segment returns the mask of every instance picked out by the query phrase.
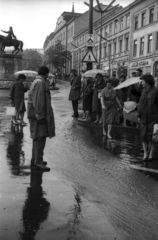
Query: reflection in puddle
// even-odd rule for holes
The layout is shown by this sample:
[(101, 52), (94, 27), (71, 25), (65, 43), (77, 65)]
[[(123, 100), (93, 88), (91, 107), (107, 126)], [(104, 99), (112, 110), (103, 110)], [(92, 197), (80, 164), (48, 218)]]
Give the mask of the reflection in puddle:
[(31, 172), (31, 181), (30, 185), (27, 189), (26, 199), (22, 210), (22, 230), (20, 230), (19, 234), (20, 240), (34, 240), (37, 232), (40, 228), (41, 224), (48, 218), (48, 214), (50, 210), (50, 204), (46, 198), (45, 199), (44, 194), (42, 186), (42, 176), (43, 172), (37, 172), (33, 170)]

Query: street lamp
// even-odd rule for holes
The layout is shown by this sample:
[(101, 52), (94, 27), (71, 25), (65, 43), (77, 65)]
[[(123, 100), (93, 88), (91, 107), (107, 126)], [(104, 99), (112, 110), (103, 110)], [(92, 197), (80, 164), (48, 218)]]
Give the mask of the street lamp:
[[(110, 56), (110, 50), (109, 52), (109, 78), (111, 75), (111, 69)], [(111, 42), (111, 41), (103, 37), (103, 36), (99, 34), (97, 35), (101, 37), (99, 38), (101, 38), (107, 41), (107, 42)]]
[[(103, 14), (109, 10), (111, 10), (109, 11), (113, 10), (119, 6), (119, 4), (116, 5), (111, 8), (110, 8), (112, 5), (116, 0), (112, 0), (112, 2), (103, 9), (102, 8), (100, 2), (99, 4), (99, 0), (95, 0), (97, 1), (98, 9), (95, 9), (93, 6), (94, 11), (96, 11), (96, 12), (101, 14), (100, 23), (101, 21), (100, 28), (100, 34), (101, 36), (99, 46), (99, 67), (100, 69), (101, 57), (101, 49), (102, 33), (102, 22)], [(88, 6), (89, 6), (89, 4), (85, 2), (83, 3)]]
[(72, 42), (71, 45), (78, 49), (79, 49), (79, 75), (80, 73), (80, 69), (81, 57), (81, 49), (74, 44)]

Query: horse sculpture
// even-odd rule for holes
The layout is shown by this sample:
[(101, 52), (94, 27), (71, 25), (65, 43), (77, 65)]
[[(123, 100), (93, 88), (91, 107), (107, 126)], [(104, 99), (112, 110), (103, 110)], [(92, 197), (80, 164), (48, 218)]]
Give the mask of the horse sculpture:
[(8, 45), (8, 41), (6, 37), (2, 35), (0, 35), (0, 42), (1, 46), (0, 51), (1, 54), (5, 53), (4, 49), (6, 48), (4, 47), (9, 47), (13, 46), (14, 47), (14, 51), (13, 49), (12, 54), (15, 52), (16, 55), (19, 51), (23, 52), (23, 42), (20, 40), (15, 39), (11, 39), (10, 45), (9, 43)]

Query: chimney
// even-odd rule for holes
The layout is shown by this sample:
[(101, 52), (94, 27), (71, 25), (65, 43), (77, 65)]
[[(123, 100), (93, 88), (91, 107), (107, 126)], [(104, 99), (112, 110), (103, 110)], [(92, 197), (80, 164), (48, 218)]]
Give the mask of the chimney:
[(75, 12), (74, 7), (74, 1), (72, 7), (72, 12), (74, 13)]

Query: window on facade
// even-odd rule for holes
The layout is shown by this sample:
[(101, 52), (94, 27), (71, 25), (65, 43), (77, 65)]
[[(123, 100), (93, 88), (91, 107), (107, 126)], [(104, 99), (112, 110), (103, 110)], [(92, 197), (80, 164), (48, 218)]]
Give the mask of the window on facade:
[(158, 31), (156, 34), (156, 49), (158, 52)]
[(104, 37), (107, 38), (108, 36), (107, 25), (104, 30)]
[(107, 48), (108, 47), (104, 46), (104, 57), (106, 57), (107, 53)]
[(119, 53), (123, 52), (122, 51), (122, 46), (123, 42), (121, 38), (119, 41)]
[(134, 40), (134, 45), (133, 52), (133, 56), (136, 57), (137, 53), (137, 40)]
[(129, 49), (129, 37), (126, 37), (125, 40), (125, 51), (128, 51)]
[(142, 27), (145, 26), (146, 13), (144, 11), (141, 16), (141, 25)]
[(135, 30), (138, 29), (138, 16), (135, 17), (134, 28)]
[(123, 18), (121, 18), (120, 23), (120, 31), (124, 30), (123, 29)]
[(117, 48), (117, 42), (114, 42), (114, 56), (116, 54)]
[(140, 55), (143, 55), (144, 53), (144, 37), (140, 39)]
[(82, 37), (82, 43), (84, 43), (84, 34)]
[(110, 24), (109, 29), (109, 34), (112, 35), (112, 24)]
[(96, 59), (98, 59), (98, 49), (96, 49)]
[(128, 14), (126, 17), (126, 27), (129, 27), (129, 20), (130, 18)]
[(112, 53), (111, 49), (112, 51), (111, 44), (110, 42), (109, 47), (109, 53), (110, 57)]
[(152, 49), (152, 34), (148, 36), (148, 53), (151, 53)]
[(153, 23), (154, 19), (154, 8), (151, 8), (149, 12), (149, 23)]
[(71, 28), (71, 36), (73, 36), (73, 25)]
[(117, 33), (118, 29), (117, 30), (118, 25), (118, 21), (116, 20), (114, 24), (115, 24), (114, 27), (114, 33)]

